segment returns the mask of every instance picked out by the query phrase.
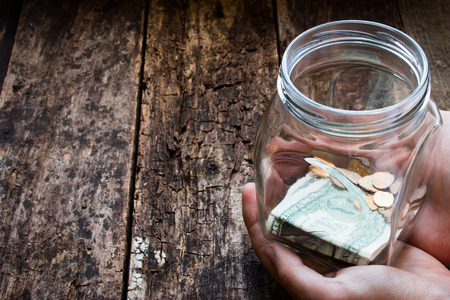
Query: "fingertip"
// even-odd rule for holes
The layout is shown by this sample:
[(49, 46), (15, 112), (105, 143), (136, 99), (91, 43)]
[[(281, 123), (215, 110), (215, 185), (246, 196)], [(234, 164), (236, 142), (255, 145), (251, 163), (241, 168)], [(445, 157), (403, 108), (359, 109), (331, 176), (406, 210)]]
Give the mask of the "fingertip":
[(249, 182), (244, 185), (242, 189), (242, 195), (243, 199), (247, 199), (251, 197), (252, 197), (253, 194), (255, 194), (255, 183), (251, 182)]
[(258, 217), (256, 199), (256, 195), (255, 184), (253, 183), (248, 183), (246, 184), (245, 184), (242, 190), (242, 212), (244, 220), (245, 223), (247, 227), (249, 227), (254, 223), (258, 221)]

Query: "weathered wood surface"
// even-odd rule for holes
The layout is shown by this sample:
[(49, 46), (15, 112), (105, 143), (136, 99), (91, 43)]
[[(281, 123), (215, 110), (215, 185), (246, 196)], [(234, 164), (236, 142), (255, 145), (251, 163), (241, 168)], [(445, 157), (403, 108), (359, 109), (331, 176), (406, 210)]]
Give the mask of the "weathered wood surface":
[(150, 6), (144, 78), (145, 90), (143, 97), (134, 219), (132, 267), (130, 277), (130, 296), (138, 298), (171, 299), (191, 298), (210, 299), (213, 294), (215, 298), (234, 299), (250, 296), (261, 299), (271, 297), (277, 287), (262, 270), (257, 258), (252, 254), (241, 216), (240, 190), (245, 181), (250, 180), (252, 172), (251, 153), (257, 120), (273, 95), (278, 64), (276, 36), (272, 1), (204, 1), (185, 2), (177, 1), (152, 1)]
[[(138, 299), (168, 297), (173, 299), (190, 298), (210, 299), (212, 292), (216, 298), (259, 299), (288, 298), (260, 268), (250, 248), (240, 215), (240, 188), (244, 182), (252, 180), (251, 155), (257, 122), (274, 91), (278, 58), (274, 55), (276, 46), (281, 54), (289, 42), (299, 33), (323, 22), (352, 18), (373, 20), (403, 29), (402, 15), (396, 3), (391, 1), (364, 2), (356, 7), (353, 1), (278, 1), (274, 8), (271, 2), (235, 2), (219, 1), (215, 3), (191, 1), (187, 4), (152, 2), (149, 12), (148, 36), (145, 62), (145, 92), (143, 98), (136, 193), (129, 295)], [(279, 39), (276, 45), (273, 24), (275, 13)]]
[(448, 61), (449, 1), (437, 0), (423, 2), (418, 0), (379, 1), (230, 1), (226, 0), (214, 1), (71, 1), (64, 3), (48, 0), (24, 2), (9, 66), (0, 97), (0, 298), (65, 299), (102, 299), (290, 299), (281, 287), (270, 278), (253, 253), (241, 216), (241, 187), (245, 182), (253, 180), (252, 154), (257, 123), (275, 91), (279, 59), (288, 43), (301, 32), (321, 23), (342, 19), (366, 19), (380, 22), (402, 29), (417, 40), (429, 57), (433, 82), (432, 95), (441, 108), (449, 108)]
[(357, 2), (350, 0), (322, 0), (318, 1), (312, 0), (299, 1), (291, 0), (277, 0), (278, 23), (280, 44), (280, 53), (283, 53), (290, 42), (298, 35), (304, 31), (313, 27), (327, 22), (350, 19), (359, 20), (366, 20), (378, 22), (397, 28), (402, 28), (401, 24), (400, 11), (398, 10), (396, 1), (386, 0), (362, 1)]
[(15, 35), (18, 22), (20, 15), (22, 5), (20, 1), (10, 0), (2, 0), (0, 3), (0, 88), (3, 84), (4, 78), (5, 78), (8, 66), (12, 48), (14, 43)]
[(0, 298), (5, 299), (102, 299), (120, 298), (122, 290), (122, 276), (126, 251), (126, 234), (131, 165), (140, 56), (140, 36), (145, 6), (139, 1), (118, 2), (102, 1), (72, 1), (65, 3), (49, 1), (27, 1), (24, 5), (7, 76), (4, 83), (0, 99), (0, 270)]
[(431, 82), (431, 97), (441, 109), (450, 110), (450, 51), (450, 0), (434, 0), (429, 2), (418, 0), (398, 0), (404, 26), (403, 30), (415, 40), (422, 48), (426, 54), (430, 66)]

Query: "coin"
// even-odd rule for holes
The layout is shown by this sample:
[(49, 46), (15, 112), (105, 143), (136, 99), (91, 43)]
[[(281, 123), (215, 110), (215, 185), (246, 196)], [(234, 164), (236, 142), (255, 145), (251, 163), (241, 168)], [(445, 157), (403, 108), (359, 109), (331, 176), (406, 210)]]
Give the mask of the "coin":
[(388, 208), (391, 207), (394, 201), (394, 197), (392, 193), (388, 192), (381, 191), (377, 191), (374, 195), (374, 202), (377, 206), (382, 207)]
[(410, 206), (409, 203), (406, 203), (403, 209), (402, 216), (401, 214), (401, 219), (405, 219), (410, 210)]
[(367, 176), (362, 177), (358, 180), (358, 184), (365, 190), (374, 193), (378, 191), (376, 188), (375, 189), (372, 183), (372, 179), (371, 175), (367, 175)]
[(333, 185), (334, 186), (339, 189), (346, 189), (345, 187), (339, 180), (332, 176), (330, 176), (330, 179)]
[(359, 203), (357, 202), (359, 201), (354, 200), (354, 205), (357, 210), (361, 211), (361, 207)]
[(374, 195), (372, 194), (364, 194), (363, 197), (365, 200), (370, 210), (374, 211), (378, 209), (378, 207), (374, 202)]
[(323, 158), (316, 156), (313, 157), (319, 160), (331, 167), (335, 167), (335, 165), (329, 161)]
[(372, 183), (375, 188), (383, 190), (391, 186), (393, 183), (395, 179), (394, 175), (388, 172), (377, 172), (372, 175)]
[(311, 165), (309, 167), (310, 170), (313, 174), (314, 175), (321, 178), (327, 178), (331, 176), (325, 171), (315, 166)]
[(379, 208), (378, 211), (380, 213), (386, 218), (386, 222), (389, 223), (390, 223), (391, 219), (392, 211), (392, 207), (390, 208)]
[(392, 184), (389, 188), (390, 192), (395, 195), (396, 194), (397, 194), (400, 189), (402, 178), (397, 178)]
[(423, 198), (425, 195), (427, 190), (427, 186), (425, 185), (423, 185), (415, 190), (412, 195), (410, 201), (412, 202), (419, 199)]
[(358, 160), (354, 159), (352, 159), (349, 163), (347, 170), (352, 171), (357, 173), (361, 176), (363, 177), (364, 176), (370, 175), (371, 173), (369, 168), (359, 163)]
[(360, 175), (356, 172), (341, 168), (336, 168), (339, 172), (348, 178), (352, 183), (357, 184), (358, 184), (358, 182), (361, 177), (361, 175)]

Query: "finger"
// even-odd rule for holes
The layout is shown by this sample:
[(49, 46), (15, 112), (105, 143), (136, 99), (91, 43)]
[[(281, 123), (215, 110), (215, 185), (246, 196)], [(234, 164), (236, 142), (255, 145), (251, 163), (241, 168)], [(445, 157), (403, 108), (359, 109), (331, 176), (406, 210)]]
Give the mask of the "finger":
[(247, 228), (251, 228), (256, 222), (257, 224), (259, 219), (258, 216), (258, 212), (256, 196), (256, 188), (254, 183), (247, 183), (242, 190), (242, 209), (244, 222)]
[(273, 275), (276, 279), (288, 292), (292, 297), (300, 299), (325, 299), (334, 293), (328, 288), (335, 285), (330, 279), (323, 276), (321, 274), (305, 265), (300, 257), (293, 251), (282, 245), (273, 243), (267, 247), (266, 252), (272, 263), (275, 269), (275, 275)]
[[(271, 261), (267, 256), (265, 249), (272, 242), (265, 238), (262, 228), (262, 225), (259, 219), (260, 215), (256, 195), (256, 188), (254, 183), (247, 183), (242, 190), (242, 202), (243, 218), (249, 234), (254, 251), (268, 272), (274, 275), (275, 269)], [(306, 258), (303, 258), (303, 263), (307, 266), (317, 271), (321, 274), (329, 273), (331, 269)], [(292, 251), (296, 255), (296, 254)]]
[(257, 200), (256, 195), (256, 189), (254, 183), (249, 183), (244, 186), (242, 193), (242, 206), (243, 216), (244, 222), (247, 228), (252, 245), (256, 255), (257, 255), (261, 262), (268, 272), (272, 275), (274, 274), (274, 269), (273, 265), (267, 257), (264, 252), (265, 247), (271, 242), (264, 237), (259, 219), (259, 212)]

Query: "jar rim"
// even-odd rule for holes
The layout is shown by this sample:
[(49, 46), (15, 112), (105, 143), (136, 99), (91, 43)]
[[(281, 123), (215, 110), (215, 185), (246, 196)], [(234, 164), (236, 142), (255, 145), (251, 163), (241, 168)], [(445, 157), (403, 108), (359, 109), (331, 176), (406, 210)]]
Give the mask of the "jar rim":
[[(289, 107), (294, 106), (294, 110), (300, 110), (300, 114), (305, 113), (322, 120), (318, 122), (330, 124), (342, 124), (339, 120), (351, 119), (351, 124), (365, 124), (388, 119), (395, 119), (414, 108), (419, 106), (425, 95), (429, 94), (429, 68), (426, 56), (419, 44), (402, 31), (387, 25), (371, 21), (359, 20), (342, 20), (322, 24), (305, 31), (295, 38), (286, 49), (280, 67), (278, 89), (284, 90), (283, 100)], [(414, 68), (417, 84), (409, 95), (400, 102), (381, 108), (362, 110), (348, 110), (327, 106), (311, 99), (296, 88), (291, 78), (291, 71), (302, 55), (330, 42), (321, 40), (321, 37), (328, 37), (332, 35), (338, 35), (356, 43), (373, 42), (379, 46), (386, 47), (403, 58)], [(326, 120), (320, 117), (323, 111), (327, 112)]]

